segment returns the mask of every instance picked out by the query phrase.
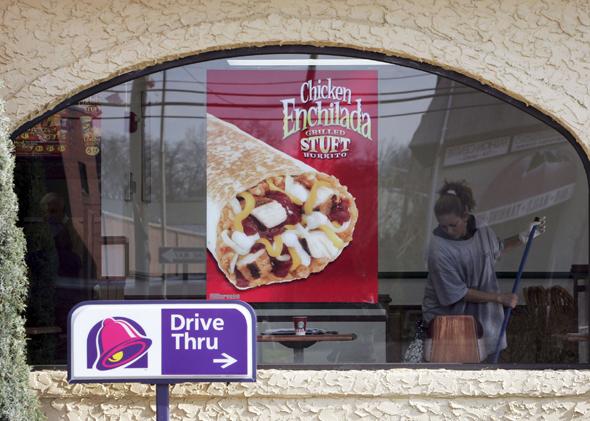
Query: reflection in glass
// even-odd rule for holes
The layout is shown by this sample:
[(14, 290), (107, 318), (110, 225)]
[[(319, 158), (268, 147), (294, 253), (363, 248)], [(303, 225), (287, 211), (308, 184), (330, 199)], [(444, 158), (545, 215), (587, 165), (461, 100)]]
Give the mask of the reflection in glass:
[[(534, 243), (525, 271), (501, 361), (515, 363), (587, 363), (590, 355), (588, 344), (588, 294), (580, 289), (587, 283), (588, 247), (588, 181), (581, 159), (563, 136), (527, 113), (488, 94), (437, 75), (398, 65), (364, 62), (334, 65), (323, 62), (292, 62), (290, 68), (270, 62), (246, 67), (223, 59), (174, 68), (144, 76), (103, 91), (58, 112), (15, 139), (15, 186), (19, 201), (19, 219), (27, 240), (27, 263), (31, 288), (27, 313), (30, 361), (35, 364), (66, 363), (66, 314), (75, 303), (89, 299), (203, 298), (205, 293), (206, 179), (206, 119), (207, 71), (212, 69), (265, 70), (292, 69), (304, 72), (371, 69), (378, 71), (378, 171), (379, 302), (374, 304), (354, 303), (269, 303), (256, 305), (259, 333), (292, 328), (293, 316), (308, 316), (308, 328), (355, 334), (353, 341), (315, 343), (306, 350), (303, 364), (400, 363), (409, 350), (418, 350), (418, 360), (423, 361), (423, 346), (428, 334), (421, 308), (428, 279), (427, 250), (439, 223), (433, 209), (444, 180), (467, 180), (474, 192), (476, 206), (472, 213), (502, 239), (515, 235), (536, 216), (547, 216), (547, 232)], [(278, 99), (263, 93), (248, 98), (255, 106), (242, 126), (255, 136), (265, 130), (265, 107), (274, 107)], [(523, 248), (502, 256), (494, 265), (500, 291), (510, 291)], [(260, 364), (293, 364), (292, 350), (276, 342), (259, 343)], [(279, 54), (273, 59), (324, 59), (330, 56)], [(243, 81), (235, 80), (236, 96)], [(268, 56), (247, 57), (255, 61)], [(220, 104), (239, 107), (245, 104)]]

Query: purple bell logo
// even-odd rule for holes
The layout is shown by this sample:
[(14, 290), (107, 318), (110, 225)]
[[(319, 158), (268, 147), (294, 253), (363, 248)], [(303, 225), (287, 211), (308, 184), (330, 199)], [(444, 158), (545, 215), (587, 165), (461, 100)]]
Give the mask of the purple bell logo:
[(136, 322), (130, 319), (121, 317), (107, 318), (97, 323), (91, 330), (88, 336), (87, 343), (87, 368), (95, 368), (102, 371), (124, 366), (128, 368), (147, 368), (147, 352), (152, 343), (150, 339), (146, 337), (144, 329)]

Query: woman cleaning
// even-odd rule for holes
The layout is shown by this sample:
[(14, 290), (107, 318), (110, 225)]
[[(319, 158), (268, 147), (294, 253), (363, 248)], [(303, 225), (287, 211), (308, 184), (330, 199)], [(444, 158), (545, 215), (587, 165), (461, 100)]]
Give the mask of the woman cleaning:
[[(434, 210), (439, 225), (433, 232), (428, 253), (428, 278), (422, 306), (423, 318), (427, 327), (438, 315), (473, 315), (480, 330), (480, 346), (480, 354), (483, 359), (494, 352), (504, 317), (503, 307), (515, 308), (518, 298), (516, 294), (501, 293), (495, 271), (495, 262), (503, 253), (526, 243), (531, 225), (518, 234), (501, 241), (492, 229), (477, 219), (472, 213), (475, 207), (475, 202), (471, 188), (463, 181), (459, 182), (446, 182), (441, 189)], [(535, 237), (545, 232), (545, 218), (541, 218), (537, 225)], [(505, 333), (502, 339), (501, 349), (507, 348)]]

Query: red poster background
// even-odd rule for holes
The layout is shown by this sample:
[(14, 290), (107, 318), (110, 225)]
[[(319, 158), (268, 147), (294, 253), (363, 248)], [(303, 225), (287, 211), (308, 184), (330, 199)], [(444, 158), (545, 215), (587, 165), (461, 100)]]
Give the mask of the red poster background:
[[(238, 299), (249, 302), (377, 302), (377, 254), (378, 154), (377, 113), (378, 79), (376, 71), (324, 71), (210, 70), (207, 74), (207, 112), (235, 125), (257, 138), (323, 172), (334, 175), (355, 197), (359, 215), (352, 240), (337, 259), (320, 272), (303, 279), (244, 290), (236, 289), (225, 277), (209, 252), (207, 258), (207, 298), (212, 299)], [(305, 158), (299, 144), (300, 139), (308, 136), (305, 131), (298, 132), (283, 140), (283, 108), (282, 99), (295, 98), (296, 106), (301, 107), (300, 91), (302, 83), (311, 80), (326, 84), (329, 77), (332, 81), (332, 85), (348, 87), (352, 92), (352, 104), (341, 102), (340, 106), (353, 110), (357, 107), (356, 100), (361, 98), (363, 111), (371, 116), (371, 141), (354, 131), (335, 126), (318, 126), (324, 128), (341, 129), (345, 131), (344, 137), (351, 139), (348, 157), (335, 159), (321, 159)], [(328, 107), (332, 99), (322, 99), (322, 107)], [(314, 105), (313, 101), (305, 105)]]

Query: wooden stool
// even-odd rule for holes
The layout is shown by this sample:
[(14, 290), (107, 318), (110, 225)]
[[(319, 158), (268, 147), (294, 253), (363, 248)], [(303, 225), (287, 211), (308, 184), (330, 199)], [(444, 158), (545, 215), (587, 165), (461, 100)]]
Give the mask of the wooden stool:
[(430, 362), (445, 363), (478, 363), (481, 361), (478, 343), (476, 322), (473, 316), (467, 315), (447, 315), (443, 316), (437, 316), (433, 321), (432, 330), (432, 344), (430, 356)]

